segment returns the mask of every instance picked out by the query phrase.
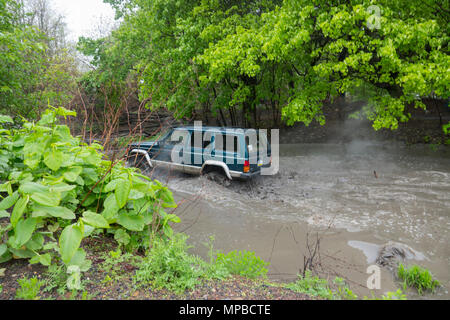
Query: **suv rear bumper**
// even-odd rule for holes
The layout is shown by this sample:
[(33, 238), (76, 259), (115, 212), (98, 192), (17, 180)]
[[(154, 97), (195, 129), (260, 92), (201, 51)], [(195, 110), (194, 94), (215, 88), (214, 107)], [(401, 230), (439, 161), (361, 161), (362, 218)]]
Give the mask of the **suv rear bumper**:
[(256, 176), (260, 175), (260, 171), (257, 171), (249, 173), (238, 172), (234, 171), (230, 171), (230, 173), (233, 179), (241, 180), (246, 181), (251, 179)]

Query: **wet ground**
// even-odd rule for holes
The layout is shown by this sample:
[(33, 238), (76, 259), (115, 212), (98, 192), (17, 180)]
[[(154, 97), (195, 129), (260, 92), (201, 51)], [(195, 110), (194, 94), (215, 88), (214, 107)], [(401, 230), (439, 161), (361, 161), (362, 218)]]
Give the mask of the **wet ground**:
[[(272, 264), (268, 273), (273, 280), (294, 280), (304, 265), (305, 258), (310, 257), (317, 235), (320, 240), (319, 254), (315, 257), (315, 267), (323, 276), (332, 279), (336, 276), (344, 277), (355, 292), (361, 296), (372, 294), (366, 284), (369, 276), (366, 272), (368, 267), (374, 264), (381, 248), (391, 241), (409, 248), (407, 264), (418, 264), (429, 269), (444, 287), (436, 293), (421, 298), (449, 299), (450, 275), (450, 148), (434, 150), (426, 145), (409, 146), (361, 141), (354, 141), (346, 144), (281, 144), (280, 149), (280, 169), (277, 175), (260, 177), (249, 183), (235, 181), (229, 186), (220, 185), (203, 177), (191, 176), (180, 173), (157, 170), (150, 174), (169, 185), (180, 204), (176, 212), (183, 220), (175, 229), (187, 233), (196, 253), (207, 258), (207, 248), (203, 245), (211, 236), (215, 236), (215, 249), (226, 251), (235, 250), (251, 250)], [(372, 292), (377, 296), (389, 291), (394, 291), (400, 287), (393, 275), (387, 268), (382, 268), (381, 279), (381, 289)], [(410, 298), (420, 298), (411, 293)]]

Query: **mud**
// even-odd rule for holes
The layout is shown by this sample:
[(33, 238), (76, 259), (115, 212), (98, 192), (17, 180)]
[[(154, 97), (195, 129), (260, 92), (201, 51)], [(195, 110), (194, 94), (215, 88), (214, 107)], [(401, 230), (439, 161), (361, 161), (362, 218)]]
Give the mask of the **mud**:
[[(280, 170), (277, 175), (260, 177), (248, 183), (233, 181), (228, 187), (204, 178), (156, 169), (149, 174), (168, 184), (173, 191), (180, 205), (176, 212), (183, 220), (175, 229), (188, 233), (197, 253), (207, 258), (207, 248), (202, 244), (208, 242), (210, 236), (215, 236), (215, 248), (224, 251), (250, 249), (271, 263), (270, 277), (277, 280), (294, 280), (303, 266), (304, 258), (308, 253), (306, 246), (308, 234), (311, 241), (317, 233), (321, 239), (319, 268), (323, 276), (333, 279), (337, 276), (344, 277), (355, 292), (361, 296), (371, 294), (366, 285), (369, 275), (365, 272), (369, 266), (378, 262), (382, 265), (381, 289), (372, 291), (376, 296), (400, 288), (391, 270), (397, 257), (409, 264), (415, 263), (428, 268), (444, 287), (433, 295), (418, 297), (411, 291), (410, 298), (448, 299), (450, 284), (450, 196), (450, 150), (445, 148), (435, 151), (426, 145), (405, 146), (393, 143), (386, 144), (361, 140), (347, 143), (322, 144), (284, 144), (280, 146)], [(395, 248), (402, 248), (400, 253), (392, 249), (395, 242)]]

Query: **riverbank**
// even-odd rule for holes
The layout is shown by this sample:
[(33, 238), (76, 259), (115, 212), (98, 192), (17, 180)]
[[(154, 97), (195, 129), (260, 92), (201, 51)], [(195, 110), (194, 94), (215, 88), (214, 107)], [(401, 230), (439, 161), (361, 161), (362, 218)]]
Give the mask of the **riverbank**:
[(65, 275), (55, 270), (48, 271), (46, 267), (39, 265), (31, 265), (25, 260), (13, 260), (0, 266), (4, 269), (0, 276), (0, 300), (13, 300), (22, 298), (20, 280), (36, 278), (40, 285), (34, 286), (29, 286), (27, 290), (29, 295), (35, 289), (35, 298), (41, 300), (192, 300), (312, 300), (317, 298), (285, 288), (283, 283), (272, 283), (265, 279), (252, 279), (240, 276), (233, 276), (223, 280), (214, 280), (200, 281), (193, 290), (187, 290), (181, 294), (165, 289), (156, 289), (149, 285), (139, 286), (133, 280), (139, 265), (137, 263), (143, 256), (128, 256), (124, 259), (107, 257), (112, 252), (117, 252), (117, 247), (112, 239), (105, 237), (97, 237), (93, 239), (86, 239), (83, 244), (89, 258), (92, 262), (91, 268), (83, 274), (82, 285), (83, 289), (74, 293), (66, 289), (62, 279)]

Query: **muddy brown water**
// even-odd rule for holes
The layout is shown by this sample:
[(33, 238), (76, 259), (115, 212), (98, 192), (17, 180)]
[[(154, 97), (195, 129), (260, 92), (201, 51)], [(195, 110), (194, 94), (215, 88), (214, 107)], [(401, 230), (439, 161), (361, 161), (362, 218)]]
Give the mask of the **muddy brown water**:
[(371, 290), (367, 288), (367, 267), (374, 264), (381, 247), (391, 241), (409, 246), (415, 253), (407, 258), (406, 264), (416, 264), (428, 268), (444, 287), (435, 294), (419, 297), (409, 290), (409, 298), (434, 299), (449, 299), (450, 275), (450, 152), (448, 148), (434, 151), (427, 145), (404, 146), (392, 144), (386, 145), (363, 141), (355, 141), (348, 144), (280, 144), (280, 169), (277, 175), (260, 177), (248, 183), (235, 181), (229, 186), (224, 186), (204, 178), (158, 169), (149, 174), (168, 184), (180, 205), (176, 212), (182, 218), (182, 223), (176, 226), (176, 230), (189, 234), (194, 253), (208, 259), (206, 243), (211, 235), (215, 237), (214, 248), (227, 252), (233, 250), (251, 250), (270, 263), (269, 276), (272, 280), (293, 281), (303, 266), (304, 256), (308, 256), (306, 244), (309, 233), (309, 242), (313, 243), (317, 233), (320, 238), (320, 264), (317, 268), (323, 276), (332, 280), (337, 276), (345, 278), (353, 291), (361, 296), (374, 294), (378, 296), (388, 291), (394, 291), (401, 287), (393, 274), (385, 268), (381, 268), (381, 290)]

